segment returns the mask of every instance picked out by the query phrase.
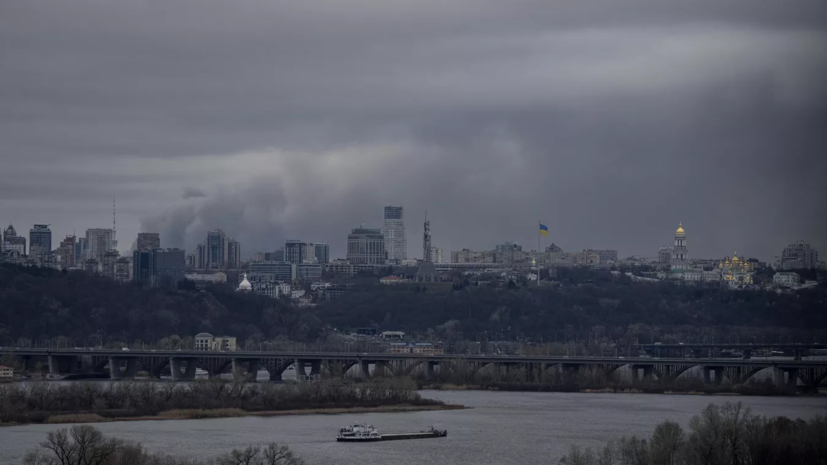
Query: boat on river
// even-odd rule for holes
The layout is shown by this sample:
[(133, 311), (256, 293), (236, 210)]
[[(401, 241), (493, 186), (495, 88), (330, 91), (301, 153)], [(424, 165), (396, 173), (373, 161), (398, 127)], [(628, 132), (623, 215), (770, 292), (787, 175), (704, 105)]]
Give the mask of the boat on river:
[(359, 424), (355, 424), (341, 428), (335, 439), (339, 442), (371, 442), (393, 440), (416, 439), (447, 437), (447, 430), (440, 430), (436, 429), (432, 426), (429, 430), (416, 432), (392, 433), (381, 433), (371, 425)]

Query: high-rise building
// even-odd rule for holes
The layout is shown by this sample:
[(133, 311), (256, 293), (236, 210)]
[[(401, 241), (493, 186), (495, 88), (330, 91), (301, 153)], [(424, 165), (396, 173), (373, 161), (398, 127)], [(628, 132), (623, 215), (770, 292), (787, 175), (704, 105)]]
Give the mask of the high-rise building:
[(81, 237), (76, 239), (75, 246), (75, 263), (78, 267), (82, 266), (83, 262), (86, 258), (87, 252), (87, 241), (85, 237)]
[(153, 256), (153, 252), (150, 250), (133, 250), (132, 269), (132, 279), (137, 282), (141, 282), (148, 286), (152, 284)]
[(134, 251), (132, 262), (132, 280), (153, 286), (173, 287), (180, 281), (184, 279), (185, 266), (186, 264), (185, 252), (181, 249), (174, 248), (166, 249), (159, 248), (151, 250)]
[(161, 247), (159, 233), (138, 233), (136, 245), (136, 249), (139, 251), (148, 250), (152, 250), (157, 249)]
[(196, 250), (194, 254), (194, 268), (199, 269), (207, 269), (207, 250), (206, 243), (202, 242), (196, 246)]
[(115, 279), (116, 269), (116, 264), (120, 256), (119, 252), (115, 249), (107, 250), (104, 255), (104, 259), (101, 266), (101, 274), (111, 279)]
[(96, 260), (99, 264), (103, 263), (106, 252), (113, 249), (113, 230), (104, 228), (94, 228), (86, 230), (86, 258)]
[(324, 264), (329, 263), (330, 259), (329, 244), (327, 243), (313, 243), (315, 254), (315, 258), (318, 263)]
[(163, 249), (159, 248), (152, 251), (153, 256), (152, 263), (153, 267), (152, 272), (152, 285), (166, 287), (175, 287), (178, 282), (184, 279), (185, 261), (185, 252), (181, 249), (175, 248)]
[(230, 238), (227, 242), (227, 255), (226, 268), (235, 269), (239, 269), (241, 262), (241, 254), (240, 243)]
[(9, 224), (8, 228), (4, 232), (2, 244), (3, 246), (2, 251), (5, 252), (15, 251), (20, 255), (26, 255), (26, 237), (18, 236), (16, 231), (12, 224)]
[(803, 240), (799, 240), (794, 243), (789, 245), (783, 250), (782, 255), (776, 264), (777, 268), (784, 270), (795, 269), (805, 269), (816, 268), (819, 266), (818, 253), (817, 249), (811, 247), (811, 245)]
[(29, 257), (35, 261), (39, 266), (43, 266), (43, 261), (46, 255), (50, 253), (52, 249), (52, 234), (49, 225), (39, 224), (35, 224), (30, 231), (29, 242)]
[(207, 257), (206, 264), (206, 268), (215, 269), (222, 269), (226, 268), (226, 262), (228, 253), (227, 236), (221, 229), (215, 229), (217, 230), (207, 232), (206, 251)]
[(686, 240), (686, 234), (684, 228), (682, 227), (682, 223), (679, 223), (679, 227), (676, 231), (674, 241), (674, 246), (672, 250), (672, 258), (671, 265), (673, 269), (683, 269), (687, 267), (688, 254)]
[(121, 282), (126, 282), (131, 280), (131, 261), (129, 257), (121, 257), (116, 261), (115, 270), (115, 280)]
[(298, 264), (308, 262), (312, 262), (315, 258), (315, 250), (311, 249), (310, 244), (299, 240), (287, 240), (284, 247), (284, 261), (289, 263)]
[(404, 217), (404, 210), (402, 206), (386, 206), (384, 209), (384, 219), (382, 229), (382, 233), (385, 240), (385, 251), (387, 252), (388, 260), (399, 261), (407, 259), (407, 244), (405, 236)]
[(384, 265), (387, 259), (384, 237), (379, 229), (359, 227), (352, 230), (351, 234), (348, 235), (348, 245), (346, 258), (354, 265), (364, 264), (371, 265)]
[(66, 236), (65, 239), (60, 242), (60, 246), (57, 250), (57, 255), (60, 268), (65, 269), (70, 268), (74, 268), (76, 263), (76, 237), (72, 235), (70, 236)]
[(240, 243), (227, 236), (225, 232), (220, 229), (207, 232), (207, 238), (205, 242), (198, 244), (195, 255), (195, 268), (200, 269), (234, 269), (240, 267), (241, 251)]

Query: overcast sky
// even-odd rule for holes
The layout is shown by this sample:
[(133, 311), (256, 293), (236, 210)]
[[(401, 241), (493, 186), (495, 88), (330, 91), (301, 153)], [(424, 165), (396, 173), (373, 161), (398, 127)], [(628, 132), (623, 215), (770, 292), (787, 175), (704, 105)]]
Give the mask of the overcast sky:
[(823, 0), (566, 0), (313, 0), (73, 1), (0, 0), (0, 221), (27, 233), (33, 223), (51, 223), (55, 245), (63, 235), (112, 224), (112, 196), (118, 198), (118, 233), (122, 250), (128, 250), (139, 231), (161, 232), (162, 246), (193, 249), (209, 229), (219, 227), (242, 242), (243, 255), (276, 249), (287, 238), (330, 242), (333, 256), (344, 256), (347, 232), (361, 224), (380, 227), (383, 205), (404, 205), (410, 257), (421, 257), (422, 222), (427, 209), (435, 245), (446, 249), (488, 249), (508, 239), (536, 248), (538, 219), (550, 227), (542, 246), (555, 242), (569, 252), (593, 247), (618, 249), (621, 255), (656, 256), (658, 247), (669, 244), (680, 220), (687, 230), (690, 257), (719, 257), (734, 252), (769, 260), (794, 239), (806, 239), (827, 255), (827, 2)]

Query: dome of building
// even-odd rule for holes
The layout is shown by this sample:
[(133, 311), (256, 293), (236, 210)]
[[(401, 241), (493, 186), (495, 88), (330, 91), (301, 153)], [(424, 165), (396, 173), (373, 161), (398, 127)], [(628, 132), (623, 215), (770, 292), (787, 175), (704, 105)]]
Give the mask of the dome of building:
[(681, 235), (685, 234), (685, 231), (683, 227), (682, 226), (682, 222), (679, 222), (679, 227), (676, 231), (676, 235)]
[(196, 338), (213, 338), (213, 335), (209, 333), (203, 332), (202, 333), (198, 333), (195, 337)]
[(739, 259), (737, 256), (737, 252), (738, 251), (734, 252), (734, 255), (731, 262), (736, 263), (740, 260)]
[(247, 276), (246, 272), (243, 276), (243, 279), (238, 288), (237, 291), (251, 291), (252, 287), (251, 283), (247, 280)]

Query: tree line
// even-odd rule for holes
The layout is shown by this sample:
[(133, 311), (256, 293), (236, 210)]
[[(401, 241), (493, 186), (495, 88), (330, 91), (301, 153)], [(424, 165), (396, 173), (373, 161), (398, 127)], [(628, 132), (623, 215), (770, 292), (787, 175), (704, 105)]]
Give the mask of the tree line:
[(304, 465), (304, 461), (294, 455), (287, 446), (276, 443), (271, 443), (265, 446), (249, 446), (243, 449), (236, 449), (210, 460), (185, 459), (162, 453), (150, 453), (139, 443), (105, 435), (97, 429), (88, 425), (78, 425), (47, 433), (46, 439), (40, 443), (38, 447), (26, 453), (22, 465)]
[(198, 410), (237, 409), (242, 412), (365, 407), (376, 407), (394, 405), (441, 405), (443, 402), (422, 398), (416, 391), (416, 384), (410, 380), (390, 379), (358, 384), (333, 380), (314, 383), (297, 383), (278, 385), (267, 383), (248, 383), (211, 379), (184, 383), (148, 382), (75, 382), (59, 384), (42, 381), (37, 382), (0, 384), (0, 423), (40, 423), (65, 414), (77, 415), (92, 414), (99, 419), (150, 416), (173, 410)]
[(740, 403), (725, 403), (721, 406), (711, 404), (690, 420), (688, 432), (675, 422), (666, 421), (656, 426), (649, 438), (623, 437), (598, 449), (582, 448), (574, 445), (559, 463), (568, 465), (827, 465), (827, 417), (817, 416), (808, 421), (777, 417), (768, 418), (754, 414)]

